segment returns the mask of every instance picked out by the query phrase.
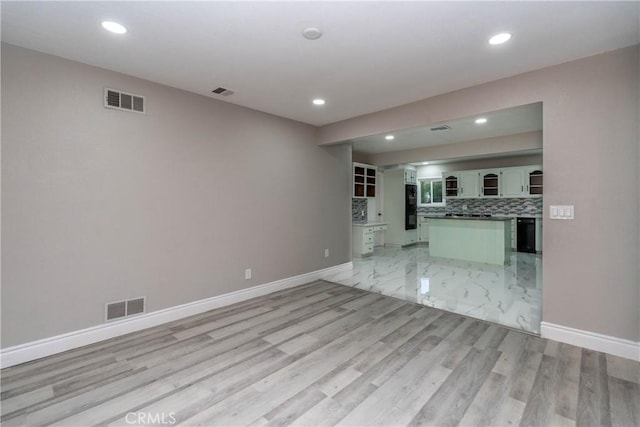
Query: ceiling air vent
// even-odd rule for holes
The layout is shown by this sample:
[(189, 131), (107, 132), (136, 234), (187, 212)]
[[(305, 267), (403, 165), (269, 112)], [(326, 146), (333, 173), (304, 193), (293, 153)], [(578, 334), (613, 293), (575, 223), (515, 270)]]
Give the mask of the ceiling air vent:
[(104, 91), (104, 104), (105, 108), (115, 109), (145, 114), (146, 105), (144, 96), (137, 95), (120, 91), (115, 89), (105, 88)]
[(441, 125), (443, 126), (439, 126), (431, 128), (430, 129), (430, 130), (435, 132), (436, 131), (447, 131), (451, 129), (451, 127), (447, 125)]
[(212, 90), (212, 93), (223, 96), (229, 96), (235, 93), (233, 90), (221, 87), (215, 88), (217, 89)]

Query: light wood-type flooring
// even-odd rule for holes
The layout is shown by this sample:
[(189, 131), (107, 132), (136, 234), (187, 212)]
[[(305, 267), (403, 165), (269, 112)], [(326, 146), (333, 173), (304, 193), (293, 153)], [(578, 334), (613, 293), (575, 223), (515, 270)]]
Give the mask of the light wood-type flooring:
[(1, 383), (2, 425), (56, 425), (60, 426), (170, 424), (221, 426), (330, 426), (404, 425), (469, 426), (636, 426), (640, 424), (639, 363), (548, 340), (459, 315), (328, 282), (319, 281), (3, 370)]

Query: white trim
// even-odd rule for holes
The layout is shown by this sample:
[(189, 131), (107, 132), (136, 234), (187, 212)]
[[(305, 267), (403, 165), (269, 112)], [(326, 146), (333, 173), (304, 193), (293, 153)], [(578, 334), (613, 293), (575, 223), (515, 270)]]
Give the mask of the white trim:
[(550, 339), (594, 350), (637, 361), (640, 361), (640, 342), (635, 342), (628, 340), (577, 329), (545, 322), (541, 322), (541, 337)]
[(6, 348), (0, 350), (0, 368), (5, 368), (101, 341), (162, 324), (225, 306), (240, 302), (277, 291), (297, 286), (353, 269), (353, 261), (327, 268), (221, 295), (135, 316), (130, 318), (99, 325), (27, 343)]

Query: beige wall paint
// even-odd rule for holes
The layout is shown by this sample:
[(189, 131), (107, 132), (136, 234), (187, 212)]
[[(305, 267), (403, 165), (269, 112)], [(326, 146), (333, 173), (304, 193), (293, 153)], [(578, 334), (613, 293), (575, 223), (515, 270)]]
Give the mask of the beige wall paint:
[[(640, 341), (640, 289), (640, 230), (639, 75), (639, 45), (631, 47), (457, 91), (403, 106), (326, 126), (320, 129), (319, 142), (324, 144), (429, 124), (541, 101), (543, 102), (545, 191), (544, 198), (544, 264), (543, 321), (636, 341)], [(562, 221), (546, 219), (550, 204), (575, 204), (575, 221)]]
[[(146, 295), (149, 312), (305, 273), (350, 261), (350, 191), (351, 151), (349, 146), (319, 147), (315, 142), (317, 130), (313, 127), (109, 71), (2, 44), (2, 348), (102, 323), (104, 303)], [(104, 109), (102, 99), (104, 86), (147, 96), (148, 112), (144, 115)], [(253, 280), (244, 281), (244, 268), (253, 268)], [(330, 258), (324, 258), (324, 248), (330, 248)]]

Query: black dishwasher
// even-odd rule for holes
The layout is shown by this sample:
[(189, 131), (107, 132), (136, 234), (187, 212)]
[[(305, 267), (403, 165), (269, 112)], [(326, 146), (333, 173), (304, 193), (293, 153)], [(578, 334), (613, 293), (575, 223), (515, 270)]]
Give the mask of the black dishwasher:
[(525, 218), (517, 217), (517, 251), (519, 252), (536, 253), (535, 230), (535, 218)]

